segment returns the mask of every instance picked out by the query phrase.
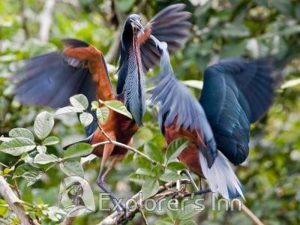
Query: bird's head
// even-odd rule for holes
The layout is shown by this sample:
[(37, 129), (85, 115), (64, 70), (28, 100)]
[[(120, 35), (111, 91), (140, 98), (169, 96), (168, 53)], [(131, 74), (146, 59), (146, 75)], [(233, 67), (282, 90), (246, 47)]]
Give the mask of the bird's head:
[(139, 15), (135, 14), (130, 14), (132, 15), (129, 15), (126, 21), (126, 24), (131, 26), (133, 33), (136, 34), (140, 32), (143, 32), (144, 30), (144, 28), (141, 22), (141, 17)]

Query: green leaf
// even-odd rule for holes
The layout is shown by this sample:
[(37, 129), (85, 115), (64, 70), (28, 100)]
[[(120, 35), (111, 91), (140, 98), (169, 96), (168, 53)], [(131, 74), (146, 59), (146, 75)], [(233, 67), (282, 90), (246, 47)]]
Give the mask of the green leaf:
[(51, 155), (43, 153), (40, 153), (36, 155), (34, 159), (34, 163), (43, 165), (59, 161), (58, 157), (52, 154)]
[(169, 164), (168, 163), (173, 161), (176, 160), (179, 155), (188, 145), (188, 141), (185, 139), (177, 139), (173, 141), (169, 144), (169, 145), (166, 152), (165, 159), (165, 164)]
[(47, 147), (43, 145), (40, 145), (36, 147), (39, 154), (40, 153), (46, 153), (47, 151)]
[(64, 159), (68, 159), (73, 158), (80, 157), (88, 155), (92, 153), (93, 149), (91, 145), (86, 143), (79, 143), (69, 146), (65, 152), (64, 150)]
[(144, 175), (133, 173), (128, 176), (129, 180), (130, 181), (135, 183), (139, 185), (143, 185), (146, 179), (153, 178), (153, 176)]
[(21, 137), (27, 138), (33, 141), (34, 141), (34, 136), (30, 130), (23, 128), (13, 128), (13, 129), (9, 131), (9, 136), (14, 138)]
[(107, 120), (109, 112), (108, 108), (104, 107), (100, 107), (102, 108), (97, 108), (96, 111), (96, 115), (98, 120), (101, 124), (105, 122)]
[(60, 139), (58, 137), (54, 136), (50, 136), (46, 138), (42, 143), (42, 144), (47, 146), (52, 145), (58, 144), (60, 141)]
[(293, 7), (291, 3), (291, 1), (283, 0), (273, 0), (269, 2), (269, 3), (272, 8), (272, 6), (274, 7), (280, 12), (284, 15), (291, 16), (291, 15), (293, 12)]
[(38, 114), (34, 122), (34, 131), (37, 136), (39, 139), (43, 139), (49, 135), (54, 125), (54, 120), (53, 115), (47, 112), (40, 112), (42, 113)]
[(74, 114), (78, 112), (79, 112), (83, 111), (81, 110), (78, 111), (75, 107), (71, 106), (65, 106), (67, 107), (60, 108), (56, 110), (55, 115), (55, 116), (59, 116), (65, 114), (71, 114), (69, 113)]
[(146, 179), (144, 183), (141, 190), (142, 194), (144, 199), (146, 199), (156, 194), (159, 189), (159, 184), (158, 180), (154, 179)]
[(153, 137), (153, 134), (151, 130), (145, 127), (141, 127), (135, 134), (133, 138), (133, 144), (134, 148), (138, 148), (142, 146), (146, 143), (150, 141)]
[(170, 162), (168, 163), (167, 168), (173, 171), (176, 171), (186, 169), (186, 166), (180, 162), (179, 162), (173, 161), (175, 162)]
[(84, 171), (80, 162), (80, 159), (71, 159), (67, 160), (63, 161), (65, 162), (60, 163), (60, 167), (62, 171), (63, 172), (68, 176), (79, 176), (83, 178), (84, 176)]
[(241, 38), (249, 36), (250, 33), (247, 27), (241, 24), (237, 24), (227, 23), (224, 27), (220, 32), (221, 36), (225, 37), (226, 38), (233, 38), (238, 37), (236, 38)]
[(98, 101), (92, 101), (91, 104), (91, 110), (95, 110), (99, 108), (100, 105)]
[(132, 119), (132, 116), (125, 106), (121, 101), (116, 100), (113, 100), (109, 101), (99, 101), (107, 107), (114, 111), (115, 111), (131, 119)]
[(155, 177), (153, 173), (149, 167), (149, 169), (143, 168), (138, 168), (136, 172), (135, 173), (139, 175), (142, 175), (152, 177), (154, 178)]
[(88, 99), (82, 94), (77, 94), (79, 95), (75, 95), (70, 98), (70, 102), (75, 108), (77, 110), (81, 112), (87, 109), (89, 104), (88, 101)]
[[(183, 210), (180, 210), (178, 211), (178, 215), (182, 222), (187, 221), (192, 221), (194, 218), (199, 212), (196, 208), (198, 207), (194, 202), (190, 203), (191, 202), (186, 202), (184, 206)], [(190, 225), (193, 223), (187, 223)]]
[(28, 184), (27, 185), (27, 186), (31, 186), (32, 185), (41, 178), (42, 174), (42, 173), (39, 169), (28, 164), (23, 164), (16, 168), (13, 178), (24, 178)]
[(164, 162), (164, 158), (162, 153), (162, 149), (158, 146), (153, 143), (149, 142), (144, 145), (144, 151), (148, 156), (154, 160), (162, 163)]
[(177, 172), (173, 171), (168, 171), (164, 173), (160, 178), (160, 180), (167, 182), (174, 181), (176, 181), (182, 179), (182, 175), (181, 177)]
[(81, 123), (86, 127), (90, 125), (93, 121), (93, 117), (90, 113), (84, 112), (80, 114), (79, 117)]
[(127, 12), (131, 9), (135, 2), (135, 0), (116, 0), (116, 4), (119, 10), (123, 12), (123, 13)]
[(9, 141), (5, 142), (3, 142), (0, 146), (0, 151), (15, 156), (19, 156), (26, 152), (28, 152), (34, 149), (35, 149), (36, 145), (31, 139), (19, 137), (20, 138), (15, 138)]
[(1, 136), (0, 137), (0, 141), (2, 142), (6, 142), (14, 139), (15, 138), (8, 137), (4, 137), (3, 135)]
[(300, 85), (300, 78), (296, 79), (293, 79), (285, 82), (281, 87), (283, 89), (284, 89), (297, 86)]

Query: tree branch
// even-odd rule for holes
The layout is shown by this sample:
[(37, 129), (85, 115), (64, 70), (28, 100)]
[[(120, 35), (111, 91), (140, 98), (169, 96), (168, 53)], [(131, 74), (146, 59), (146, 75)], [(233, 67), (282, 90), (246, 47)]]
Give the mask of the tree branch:
[(39, 37), (41, 41), (46, 42), (47, 42), (49, 37), (49, 33), (52, 21), (52, 14), (55, 4), (55, 0), (46, 0), (45, 3), (43, 10), (40, 14), (39, 16), (40, 22), (39, 20), (40, 24)]
[(122, 26), (119, 26), (117, 30), (114, 34), (113, 41), (113, 43), (112, 43), (110, 48), (106, 55), (106, 59), (108, 63), (112, 63), (117, 57), (118, 56), (118, 52), (120, 43), (121, 34)]
[[(246, 205), (241, 202), (241, 209), (244, 214), (256, 225), (264, 225), (264, 223), (249, 209)], [(237, 206), (238, 203), (235, 201), (233, 201), (234, 205), (236, 205), (238, 208), (238, 204)]]
[(75, 219), (75, 217), (66, 217), (61, 224), (62, 225), (72, 225)]
[(133, 200), (136, 204), (136, 207), (133, 209), (130, 208), (130, 205), (126, 205), (126, 210), (122, 212), (115, 211), (104, 219), (97, 225), (107, 225), (122, 224), (126, 224), (126, 222), (132, 219), (144, 206), (145, 201), (148, 199), (152, 199), (156, 201), (172, 196), (174, 198), (179, 198), (183, 196), (186, 192), (182, 190), (178, 189), (170, 189), (177, 186), (179, 181), (180, 184), (187, 184), (191, 182), (187, 179), (182, 179), (182, 180), (175, 182), (171, 182), (167, 183), (159, 188), (158, 192), (153, 196), (149, 198), (143, 199), (141, 199), (141, 194), (139, 193), (136, 194), (129, 199)]
[(26, 212), (22, 204), (23, 202), (19, 199), (15, 193), (10, 187), (3, 176), (0, 176), (0, 194), (8, 204), (10, 208), (16, 215), (20, 220), (22, 225), (39, 225), (39, 223), (38, 222), (33, 220)]
[[(107, 140), (109, 141), (106, 141), (98, 143), (92, 145), (93, 148), (95, 148), (95, 147), (107, 144), (113, 144), (113, 145), (125, 148), (135, 153), (140, 155), (148, 160), (152, 163), (155, 164), (159, 164), (158, 162), (150, 158), (150, 157), (136, 149), (132, 147), (116, 141), (111, 140)], [(162, 166), (164, 166), (163, 164)]]

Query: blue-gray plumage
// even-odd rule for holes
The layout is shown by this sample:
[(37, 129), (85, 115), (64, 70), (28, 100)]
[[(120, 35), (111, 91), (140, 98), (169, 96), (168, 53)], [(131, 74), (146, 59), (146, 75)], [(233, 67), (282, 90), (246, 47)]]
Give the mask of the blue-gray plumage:
[(272, 76), (273, 67), (272, 60), (263, 59), (257, 60), (235, 59), (231, 59), (219, 63), (208, 68), (204, 74), (204, 85), (201, 97), (200, 102), (205, 112), (214, 134), (218, 148), (233, 164), (237, 165), (241, 163), (247, 158), (249, 149), (248, 145), (249, 141), (250, 124), (256, 121), (266, 114), (274, 99), (274, 88), (275, 82)]
[[(189, 92), (187, 88), (177, 80), (174, 74), (170, 63), (168, 54), (164, 50), (160, 63), (161, 73), (156, 80), (160, 81), (153, 91), (152, 96), (152, 101), (155, 103), (159, 103), (159, 121), (162, 132), (164, 133), (164, 127), (169, 127), (175, 122), (177, 127), (187, 130), (199, 132), (204, 140), (204, 145), (199, 147), (206, 159), (209, 167), (211, 167), (217, 155), (216, 143), (215, 142), (212, 131), (208, 122), (204, 111), (201, 106), (193, 96)], [(168, 46), (153, 39), (162, 50)]]
[(161, 41), (166, 41), (170, 46), (169, 50), (173, 51), (180, 48), (182, 46), (182, 42), (188, 37), (188, 31), (191, 25), (187, 20), (190, 16), (190, 13), (182, 10), (186, 7), (184, 4), (176, 4), (166, 8), (160, 12), (144, 27), (141, 24), (141, 20), (139, 16), (135, 14), (130, 15), (125, 22), (122, 34), (120, 46), (120, 63), (118, 75), (117, 93), (123, 96), (126, 107), (131, 113), (136, 123), (140, 125), (142, 124), (142, 118), (145, 112), (144, 85), (144, 72), (153, 67), (158, 63), (160, 56), (155, 44), (149, 37), (150, 35), (154, 35)]
[(140, 24), (140, 17), (135, 14), (129, 16), (125, 22), (122, 35), (121, 42), (121, 52), (120, 65), (118, 75), (117, 94), (123, 95), (125, 105), (130, 113), (132, 114), (134, 120), (138, 125), (142, 125), (142, 118), (144, 114), (145, 110), (145, 105), (144, 74), (142, 70), (142, 66), (140, 54), (140, 44), (138, 43), (137, 36), (142, 28)]
[[(57, 108), (65, 106), (69, 104), (69, 98), (76, 94), (81, 93), (87, 96), (89, 102), (96, 100), (96, 86), (89, 71), (84, 62), (71, 58), (67, 57), (61, 52), (53, 52), (51, 53), (35, 57), (26, 61), (25, 67), (13, 76), (13, 80), (16, 84), (13, 91), (17, 99), (22, 103)], [(71, 39), (67, 39), (63, 40), (65, 47), (75, 48), (80, 47), (87, 47), (89, 45), (82, 41)], [(96, 128), (95, 124), (93, 124), (86, 129), (89, 136)]]
[[(166, 8), (161, 11), (154, 17), (153, 17), (145, 27), (149, 27), (151, 30), (151, 34), (156, 37), (160, 41), (168, 43), (168, 50), (170, 54), (182, 47), (184, 41), (189, 37), (191, 25), (192, 24), (186, 20), (191, 16), (191, 12), (183, 11), (186, 8), (185, 4), (175, 4)], [(154, 67), (158, 63), (160, 59), (160, 53), (157, 48), (155, 42), (149, 38), (145, 42), (141, 47), (141, 55), (143, 66), (144, 71)]]
[(159, 118), (162, 131), (168, 143), (178, 138), (187, 138), (190, 144), (179, 154), (178, 159), (188, 166), (192, 171), (201, 176), (206, 178), (212, 192), (216, 192), (221, 193), (224, 198), (231, 199), (239, 196), (243, 197), (242, 186), (222, 152), (218, 151), (216, 145), (213, 133), (204, 111), (199, 103), (189, 92), (186, 87), (179, 83), (174, 75), (170, 62), (166, 43), (159, 42), (156, 38), (152, 38), (162, 52), (161, 61), (161, 73), (158, 78), (159, 82), (157, 87), (153, 91), (152, 101), (158, 104), (159, 108)]

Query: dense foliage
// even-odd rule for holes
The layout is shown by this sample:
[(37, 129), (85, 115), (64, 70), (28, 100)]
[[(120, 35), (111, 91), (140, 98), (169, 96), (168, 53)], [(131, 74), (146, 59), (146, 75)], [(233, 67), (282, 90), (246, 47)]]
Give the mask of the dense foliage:
[[(137, 11), (149, 19), (161, 9), (177, 1), (146, 1), (56, 0), (53, 7), (49, 1), (33, 0), (15, 1), (0, 1), (0, 142), (0, 172), (13, 187), (18, 190), (27, 211), (39, 218), (41, 224), (58, 224), (66, 213), (63, 184), (68, 182), (67, 178), (75, 174), (88, 182), (87, 188), (91, 188), (93, 196), (85, 196), (84, 203), (93, 211), (77, 218), (74, 224), (97, 224), (110, 213), (97, 210), (99, 199), (99, 190), (96, 184), (100, 161), (93, 157), (79, 159), (91, 152), (90, 146), (85, 144), (74, 145), (63, 152), (63, 146), (85, 137), (84, 128), (91, 120), (90, 115), (85, 112), (87, 104), (85, 97), (78, 95), (72, 98), (69, 107), (57, 110), (20, 105), (11, 93), (11, 83), (10, 78), (20, 66), (18, 61), (61, 48), (60, 39), (68, 37), (81, 39), (92, 44), (102, 51), (112, 65), (109, 69), (111, 74), (111, 79), (115, 81), (117, 44), (122, 23), (129, 13)], [(265, 57), (271, 55), (288, 62), (284, 70), (283, 84), (279, 89), (275, 103), (265, 118), (253, 126), (250, 145), (251, 149), (248, 160), (235, 171), (245, 187), (246, 204), (265, 224), (299, 224), (300, 220), (300, 103), (297, 98), (300, 91), (300, 58), (290, 58), (285, 56), (300, 52), (300, 2), (296, 0), (200, 0), (186, 0), (187, 8), (193, 14), (191, 21), (194, 25), (190, 37), (183, 50), (172, 56), (172, 64), (177, 76), (187, 84), (196, 97), (200, 95), (202, 75), (207, 65), (222, 58), (243, 56), (251, 58)], [(153, 108), (148, 107), (143, 126), (134, 137), (133, 147), (143, 152), (157, 163), (151, 163), (146, 157), (130, 152), (108, 177), (108, 182), (113, 191), (120, 197), (127, 198), (135, 194), (142, 188), (146, 195), (151, 196), (161, 183), (178, 179), (177, 170), (185, 168), (174, 159), (178, 153), (186, 144), (183, 140), (179, 140), (171, 145), (168, 156), (161, 150), (165, 148), (164, 140), (160, 133)], [(204, 196), (206, 208), (200, 212), (192, 209), (193, 205), (188, 203), (182, 211), (144, 212), (149, 224), (239, 224), (251, 224), (250, 220), (242, 213), (237, 211), (212, 210), (209, 194)], [(18, 224), (18, 219), (12, 214), (4, 200), (0, 199), (0, 224)], [(106, 108), (110, 107), (128, 114), (124, 107), (117, 102), (108, 102), (101, 109), (95, 104), (99, 120), (105, 120)], [(131, 224), (142, 224), (141, 216), (137, 215)], [(149, 76), (157, 74), (155, 69)], [(47, 22), (51, 25), (47, 31)]]

